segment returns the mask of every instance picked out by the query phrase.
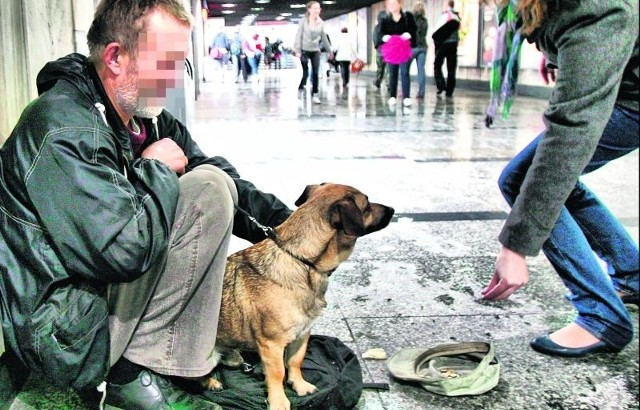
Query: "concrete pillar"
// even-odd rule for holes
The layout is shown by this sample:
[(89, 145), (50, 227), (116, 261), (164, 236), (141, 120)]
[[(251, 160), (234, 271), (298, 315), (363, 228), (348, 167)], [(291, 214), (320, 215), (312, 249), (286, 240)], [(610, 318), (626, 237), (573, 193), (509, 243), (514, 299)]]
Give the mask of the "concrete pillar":
[(25, 34), (23, 20), (23, 6), (22, 1), (0, 1), (0, 53), (1, 57), (0, 62), (0, 145), (8, 136), (23, 108), (29, 100), (29, 94), (26, 71), (27, 67), (25, 47)]
[(0, 53), (3, 57), (0, 64), (0, 145), (8, 137), (21, 112), (28, 102), (37, 97), (36, 77), (41, 68), (49, 61), (74, 52), (87, 53), (86, 34), (93, 18), (96, 1), (78, 0), (54, 0), (44, 1), (22, 0), (0, 1)]

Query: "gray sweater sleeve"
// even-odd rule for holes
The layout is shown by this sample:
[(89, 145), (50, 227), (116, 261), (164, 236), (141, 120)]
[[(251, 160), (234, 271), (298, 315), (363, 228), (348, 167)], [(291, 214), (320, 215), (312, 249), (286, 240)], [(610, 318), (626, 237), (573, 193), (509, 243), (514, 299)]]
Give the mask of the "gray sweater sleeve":
[(536, 256), (556, 223), (563, 206), (583, 170), (590, 160), (613, 110), (625, 67), (629, 60), (638, 36), (638, 0), (626, 0), (606, 1), (590, 0), (580, 2), (578, 7), (557, 10), (555, 15), (551, 15), (541, 29), (537, 43), (548, 59), (558, 67), (557, 81), (544, 116), (546, 131), (538, 146), (517, 198), (499, 236), (499, 241), (508, 248), (525, 255)]

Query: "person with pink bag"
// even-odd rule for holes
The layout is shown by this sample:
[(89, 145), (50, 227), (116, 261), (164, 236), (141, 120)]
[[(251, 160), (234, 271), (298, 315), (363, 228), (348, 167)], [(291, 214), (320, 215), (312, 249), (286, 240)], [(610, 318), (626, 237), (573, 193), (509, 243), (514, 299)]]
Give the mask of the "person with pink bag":
[(390, 106), (396, 105), (398, 78), (399, 73), (402, 87), (403, 106), (411, 106), (410, 91), (409, 66), (411, 61), (412, 49), (415, 45), (416, 33), (417, 29), (414, 17), (410, 12), (406, 12), (402, 10), (402, 0), (385, 0), (385, 6), (387, 11), (387, 15), (381, 22), (380, 29), (382, 36), (381, 54), (389, 69), (389, 85), (390, 97), (388, 101)]

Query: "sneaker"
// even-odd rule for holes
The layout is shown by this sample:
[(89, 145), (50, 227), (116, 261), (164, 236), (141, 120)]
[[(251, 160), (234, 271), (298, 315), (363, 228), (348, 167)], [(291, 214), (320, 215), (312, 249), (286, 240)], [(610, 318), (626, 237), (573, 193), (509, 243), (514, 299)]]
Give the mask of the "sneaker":
[(106, 390), (105, 404), (107, 409), (131, 410), (148, 409), (168, 410), (173, 409), (208, 410), (223, 410), (220, 406), (197, 396), (188, 393), (176, 387), (168, 380), (163, 377), (148, 370), (142, 370), (135, 380), (127, 384), (121, 385), (109, 383)]
[(391, 105), (395, 105), (396, 103), (396, 98), (394, 97), (390, 97), (388, 101), (388, 104)]
[(404, 98), (403, 101), (403, 106), (407, 107), (411, 106), (412, 102), (411, 99), (407, 98)]
[(315, 94), (312, 98), (312, 102), (316, 104), (320, 104), (321, 102), (321, 101), (318, 96), (315, 96)]

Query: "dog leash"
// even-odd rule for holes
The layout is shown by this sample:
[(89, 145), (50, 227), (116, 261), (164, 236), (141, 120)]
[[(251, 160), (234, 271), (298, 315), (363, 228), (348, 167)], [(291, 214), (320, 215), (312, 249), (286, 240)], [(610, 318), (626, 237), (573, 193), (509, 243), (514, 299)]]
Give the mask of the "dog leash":
[(262, 224), (254, 217), (246, 211), (238, 206), (236, 205), (235, 204), (235, 209), (243, 214), (259, 228), (264, 232), (265, 236), (275, 241), (276, 237), (275, 231), (272, 227), (266, 226)]

